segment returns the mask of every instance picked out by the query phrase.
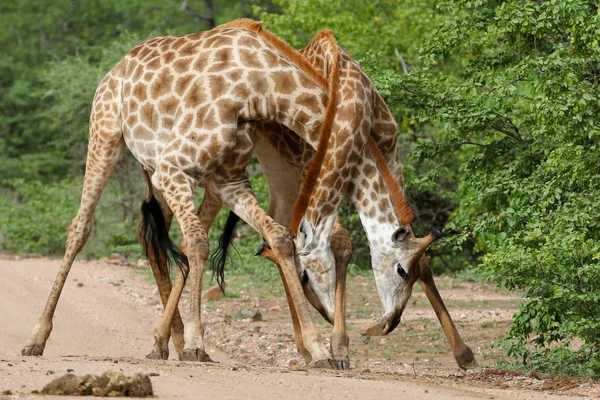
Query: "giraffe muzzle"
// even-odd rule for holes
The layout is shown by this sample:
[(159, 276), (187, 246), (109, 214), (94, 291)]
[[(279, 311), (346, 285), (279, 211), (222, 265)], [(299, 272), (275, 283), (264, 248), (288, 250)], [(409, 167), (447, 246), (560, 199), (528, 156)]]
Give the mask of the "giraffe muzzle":
[(403, 307), (402, 309), (396, 309), (391, 313), (385, 315), (381, 318), (380, 324), (382, 328), (382, 332), (384, 336), (390, 333), (400, 324), (403, 311)]

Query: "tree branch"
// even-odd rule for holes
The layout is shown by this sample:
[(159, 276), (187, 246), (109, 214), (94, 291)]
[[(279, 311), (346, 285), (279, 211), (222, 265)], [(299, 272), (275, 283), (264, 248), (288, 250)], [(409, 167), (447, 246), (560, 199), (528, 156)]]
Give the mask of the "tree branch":
[(463, 142), (458, 143), (459, 146), (466, 145), (473, 145), (486, 148), (509, 149), (512, 149), (512, 147), (506, 146), (493, 145), (489, 145), (473, 142), (469, 141), (465, 141)]

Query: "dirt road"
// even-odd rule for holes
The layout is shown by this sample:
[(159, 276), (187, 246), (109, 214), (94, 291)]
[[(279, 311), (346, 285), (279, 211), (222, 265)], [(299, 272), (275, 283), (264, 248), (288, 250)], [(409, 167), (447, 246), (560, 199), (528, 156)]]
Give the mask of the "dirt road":
[[(207, 307), (207, 350), (218, 363), (212, 364), (184, 363), (177, 361), (173, 350), (169, 361), (151, 361), (144, 358), (151, 348), (153, 328), (161, 313), (152, 284), (134, 268), (95, 262), (76, 262), (67, 282), (54, 319), (54, 328), (43, 357), (22, 357), (18, 355), (42, 309), (59, 265), (59, 261), (44, 259), (0, 259), (0, 398), (40, 397), (29, 393), (34, 390), (41, 390), (46, 383), (70, 370), (77, 375), (115, 370), (130, 374), (141, 372), (150, 374), (156, 395), (160, 398), (194, 399), (198, 398), (233, 399), (326, 399), (330, 398), (425, 399), (565, 399), (564, 395), (520, 389), (501, 389), (483, 381), (453, 372), (435, 375), (359, 367), (347, 372), (307, 370), (299, 363), (289, 362), (289, 358), (300, 357), (292, 353), (284, 360), (269, 363), (258, 357), (235, 354), (216, 343), (231, 342), (208, 332), (226, 326), (217, 315), (226, 305)], [(262, 330), (288, 330), (286, 338), (292, 333), (283, 299), (276, 299), (283, 311), (265, 312)], [(248, 335), (229, 346), (245, 346), (244, 340), (260, 340), (258, 335)], [(287, 353), (281, 351), (268, 353), (277, 358)], [(450, 371), (457, 370), (450, 359), (446, 367)], [(292, 349), (291, 339), (279, 348)], [(351, 357), (364, 357), (359, 348)], [(393, 362), (385, 359), (374, 363), (380, 365)], [(269, 326), (270, 315), (273, 319), (277, 325)], [(232, 304), (241, 300), (225, 298)], [(11, 396), (2, 393), (10, 390)], [(238, 326), (229, 322), (228, 326)]]

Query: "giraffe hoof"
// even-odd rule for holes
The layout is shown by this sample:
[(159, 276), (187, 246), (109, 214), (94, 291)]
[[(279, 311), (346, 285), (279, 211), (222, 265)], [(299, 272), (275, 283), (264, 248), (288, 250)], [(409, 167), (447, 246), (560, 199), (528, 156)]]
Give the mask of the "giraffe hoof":
[(350, 368), (350, 364), (348, 360), (336, 360), (335, 359), (334, 364), (335, 369), (340, 370), (349, 370)]
[(323, 359), (319, 360), (315, 360), (311, 361), (308, 365), (309, 368), (324, 369), (334, 369), (335, 367), (335, 361), (331, 359)]
[(464, 370), (474, 369), (479, 367), (479, 366), (471, 349), (467, 345), (461, 351), (457, 351), (457, 354), (455, 354), (455, 359), (459, 367)]
[(155, 349), (153, 349), (152, 352), (147, 355), (146, 354), (146, 359), (163, 360), (168, 360), (169, 353), (167, 349), (167, 351)]
[(40, 356), (42, 355), (44, 350), (44, 346), (36, 345), (27, 345), (22, 349), (21, 354), (23, 356)]
[(214, 362), (206, 352), (201, 349), (198, 348), (194, 349), (185, 349), (180, 353), (179, 358), (180, 361), (186, 361), (209, 362)]

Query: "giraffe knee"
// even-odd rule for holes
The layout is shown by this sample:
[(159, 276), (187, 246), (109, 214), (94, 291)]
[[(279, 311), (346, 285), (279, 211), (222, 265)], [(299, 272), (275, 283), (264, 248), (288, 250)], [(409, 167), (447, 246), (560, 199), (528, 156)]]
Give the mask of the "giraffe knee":
[(78, 214), (71, 222), (68, 229), (68, 233), (66, 247), (75, 251), (75, 252), (79, 252), (85, 244), (88, 238), (91, 231), (92, 224), (90, 219), (82, 216)]
[(209, 256), (209, 244), (207, 239), (203, 238), (194, 238), (187, 241), (182, 238), (182, 248), (185, 248), (186, 254), (190, 254), (195, 251), (198, 257), (201, 262), (205, 262)]
[(293, 258), (295, 254), (295, 250), (294, 245), (292, 238), (286, 235), (287, 236), (277, 236), (272, 242), (274, 243), (269, 243), (274, 252), (281, 257), (286, 258)]

